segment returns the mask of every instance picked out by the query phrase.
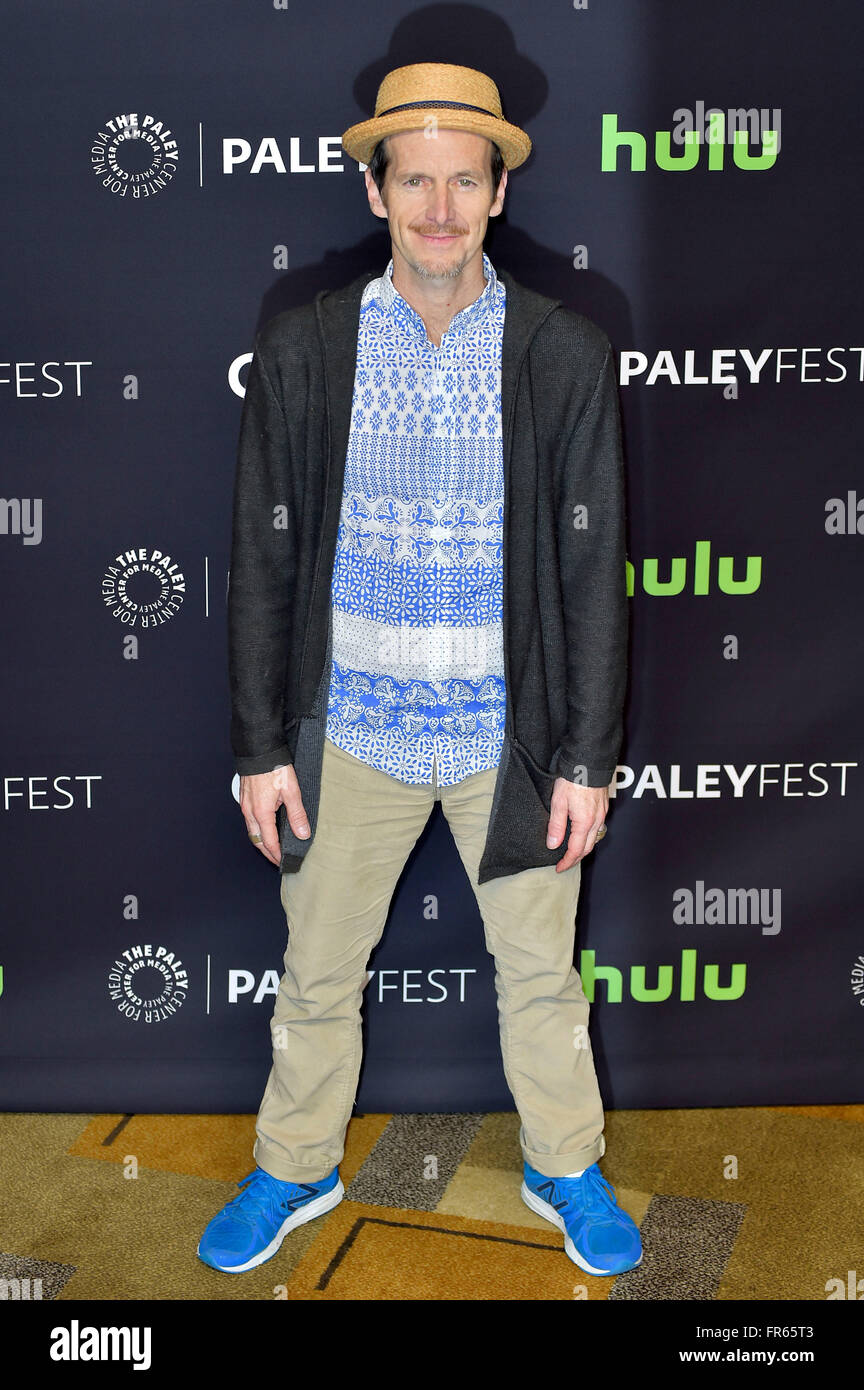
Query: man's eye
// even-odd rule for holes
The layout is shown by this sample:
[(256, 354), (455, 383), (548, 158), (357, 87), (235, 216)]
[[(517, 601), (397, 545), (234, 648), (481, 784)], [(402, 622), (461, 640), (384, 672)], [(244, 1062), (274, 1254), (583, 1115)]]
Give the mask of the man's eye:
[(474, 186), (474, 181), (468, 177), (464, 177), (459, 181), (464, 185), (466, 184), (470, 186)]

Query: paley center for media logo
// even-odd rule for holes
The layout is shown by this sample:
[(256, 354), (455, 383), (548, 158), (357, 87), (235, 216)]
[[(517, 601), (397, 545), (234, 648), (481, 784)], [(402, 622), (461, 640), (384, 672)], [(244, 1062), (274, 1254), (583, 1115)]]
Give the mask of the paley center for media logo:
[(178, 145), (167, 123), (150, 113), (129, 112), (117, 114), (106, 120), (94, 138), (91, 148), (91, 168), (104, 187), (117, 196), (139, 200), (159, 193), (171, 182), (177, 170), (179, 155)]
[(185, 575), (171, 555), (158, 549), (137, 547), (118, 554), (108, 566), (102, 580), (102, 598), (113, 617), (130, 628), (151, 629), (168, 621), (178, 612), (185, 598), (186, 590)]
[(122, 952), (112, 965), (108, 978), (109, 994), (121, 1014), (128, 1019), (150, 1024), (166, 1020), (176, 1014), (187, 998), (189, 983), (187, 970), (175, 953), (164, 946), (146, 943), (133, 946)]

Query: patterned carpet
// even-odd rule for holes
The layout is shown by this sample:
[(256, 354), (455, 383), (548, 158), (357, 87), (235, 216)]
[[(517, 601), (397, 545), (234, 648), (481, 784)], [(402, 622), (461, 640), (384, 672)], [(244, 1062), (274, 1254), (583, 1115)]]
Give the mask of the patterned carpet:
[(613, 1279), (586, 1276), (563, 1254), (563, 1236), (522, 1204), (517, 1114), (367, 1115), (352, 1118), (341, 1172), (347, 1198), (331, 1212), (289, 1235), (274, 1260), (246, 1274), (231, 1277), (203, 1266), (195, 1254), (199, 1234), (253, 1167), (254, 1116), (7, 1114), (0, 1116), (4, 1199), (0, 1225), (0, 1279), (40, 1279), (43, 1300), (291, 1300), (825, 1300), (827, 1283), (863, 1266), (859, 1215), (864, 1205), (864, 1106), (802, 1107), (607, 1112), (604, 1174), (641, 1230), (646, 1255), (640, 1268)]

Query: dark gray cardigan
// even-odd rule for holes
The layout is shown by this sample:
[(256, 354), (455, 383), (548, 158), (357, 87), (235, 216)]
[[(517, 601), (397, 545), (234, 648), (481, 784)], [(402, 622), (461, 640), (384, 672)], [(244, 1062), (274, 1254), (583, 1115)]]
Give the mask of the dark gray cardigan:
[[(507, 293), (502, 350), (502, 419), (505, 492), (503, 542), (503, 641), (507, 703), (505, 738), (478, 881), (556, 863), (566, 854), (566, 840), (552, 851), (545, 844), (552, 788), (557, 775), (598, 787), (610, 783), (622, 741), (628, 618), (625, 566), (625, 496), (619, 408), (612, 350), (606, 334), (586, 317), (517, 283), (506, 271), (498, 271)], [(256, 337), (241, 421), (235, 485), (228, 613), (231, 738), (237, 771), (242, 775), (268, 771), (281, 762), (294, 764), (312, 833), (306, 841), (296, 838), (280, 806), (281, 871), (299, 871), (316, 829), (332, 650), (331, 585), (350, 425), (361, 293), (377, 272), (368, 272), (341, 290), (320, 292), (312, 303), (282, 312), (267, 322)]]

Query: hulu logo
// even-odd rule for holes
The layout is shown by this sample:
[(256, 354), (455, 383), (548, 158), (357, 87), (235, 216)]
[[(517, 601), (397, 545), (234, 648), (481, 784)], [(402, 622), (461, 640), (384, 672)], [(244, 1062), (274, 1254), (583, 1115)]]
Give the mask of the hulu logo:
[[(641, 588), (645, 593), (657, 596), (673, 596), (683, 592), (688, 578), (688, 559), (684, 557), (672, 557), (669, 579), (659, 579), (659, 559), (652, 557), (642, 560)], [(730, 556), (717, 557), (715, 582), (718, 590), (729, 595), (753, 594), (760, 587), (762, 556), (746, 556), (746, 572), (742, 579), (734, 579), (735, 558)], [(711, 591), (712, 571), (710, 540), (700, 540), (695, 543), (691, 592), (696, 595), (706, 595)], [(633, 564), (626, 560), (627, 595), (632, 597), (635, 587), (635, 572)]]
[[(618, 150), (622, 145), (630, 148), (630, 171), (645, 171), (647, 160), (647, 138), (637, 131), (618, 130), (618, 117), (615, 113), (602, 115), (601, 171), (617, 172)], [(701, 156), (702, 141), (700, 130), (689, 129), (682, 132), (684, 149), (682, 154), (672, 155), (672, 131), (656, 131), (654, 138), (654, 161), (657, 167), (666, 171), (688, 171), (696, 168)], [(778, 130), (765, 130), (761, 132), (762, 153), (755, 155), (749, 153), (749, 137), (747, 129), (733, 129), (732, 158), (737, 168), (747, 171), (767, 170), (775, 164), (778, 150)], [(710, 115), (708, 134), (705, 143), (708, 152), (707, 167), (710, 172), (724, 169), (726, 147), (726, 117), (722, 111)]]
[[(608, 1003), (621, 1003), (623, 995), (623, 971), (613, 966), (596, 966), (594, 950), (581, 950), (579, 972), (588, 1002), (594, 1003), (596, 981), (604, 981), (607, 988), (606, 998)], [(632, 965), (629, 974), (630, 997), (637, 1002), (661, 1002), (672, 998), (676, 983), (676, 968), (673, 964), (657, 966), (657, 984), (649, 986), (646, 981), (646, 966)], [(721, 986), (719, 979), (720, 966), (708, 962), (702, 969), (702, 992), (706, 998), (718, 1001), (734, 1000), (742, 997), (746, 986), (746, 963), (731, 964), (730, 983)], [(677, 998), (683, 1001), (695, 1001), (697, 989), (697, 949), (686, 948), (681, 951), (681, 958)]]

